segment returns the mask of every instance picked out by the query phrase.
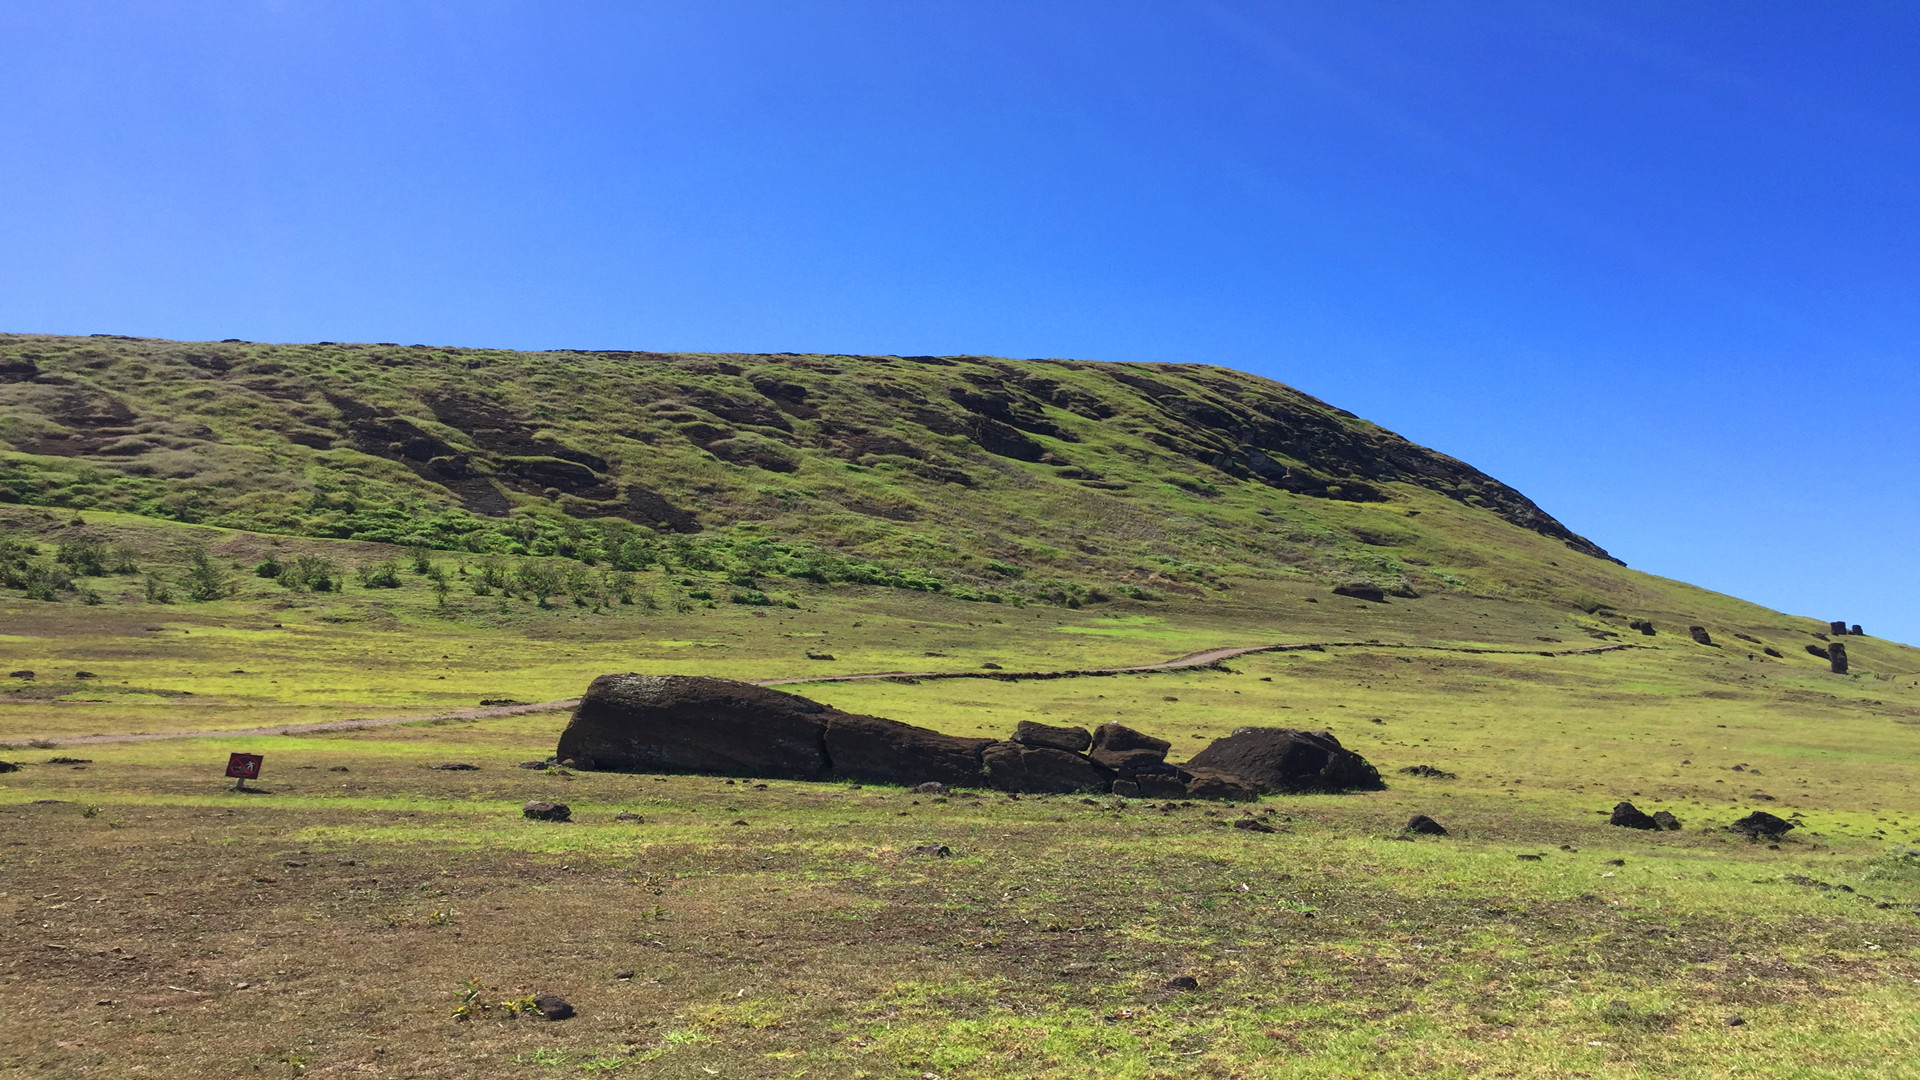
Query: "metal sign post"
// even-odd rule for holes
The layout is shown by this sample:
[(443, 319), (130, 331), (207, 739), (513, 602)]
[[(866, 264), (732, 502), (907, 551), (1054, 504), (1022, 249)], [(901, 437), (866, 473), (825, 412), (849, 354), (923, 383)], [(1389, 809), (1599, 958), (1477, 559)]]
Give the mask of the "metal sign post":
[(230, 753), (225, 775), (236, 778), (235, 790), (246, 790), (246, 779), (257, 778), (260, 772), (263, 760), (263, 754)]

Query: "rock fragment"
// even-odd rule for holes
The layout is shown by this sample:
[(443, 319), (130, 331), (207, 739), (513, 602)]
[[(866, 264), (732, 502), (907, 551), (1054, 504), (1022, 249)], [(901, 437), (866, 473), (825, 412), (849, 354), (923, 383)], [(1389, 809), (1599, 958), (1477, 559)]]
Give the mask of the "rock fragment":
[(1640, 810), (1628, 801), (1620, 801), (1614, 808), (1611, 814), (1609, 823), (1613, 826), (1645, 830), (1658, 830), (1660, 826), (1656, 819)]
[(1436, 820), (1425, 814), (1417, 814), (1410, 818), (1405, 827), (1405, 832), (1418, 835), (1445, 836), (1449, 835), (1449, 831)]
[(532, 820), (555, 822), (568, 822), (571, 818), (571, 811), (568, 804), (543, 801), (529, 801), (523, 808), (523, 817)]

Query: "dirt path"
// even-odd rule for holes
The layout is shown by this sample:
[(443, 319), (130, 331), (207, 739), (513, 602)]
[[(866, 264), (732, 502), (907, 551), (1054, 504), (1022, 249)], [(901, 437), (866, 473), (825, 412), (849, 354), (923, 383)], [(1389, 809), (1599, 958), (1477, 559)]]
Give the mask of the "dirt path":
[[(882, 680), (909, 682), (972, 678), (1023, 681), (1149, 673), (1212, 667), (1241, 656), (1270, 652), (1317, 651), (1340, 647), (1420, 650), (1480, 654), (1558, 657), (1598, 654), (1646, 646), (1617, 644), (1584, 649), (1555, 651), (1412, 645), (1375, 642), (1325, 642), (1213, 648), (1148, 665), (1018, 672), (991, 669), (942, 672), (887, 672), (809, 676), (749, 681), (754, 685), (766, 686)], [(483, 707), (433, 715), (354, 718), (324, 722), (232, 729), (88, 736), (30, 740), (29, 744), (45, 748), (195, 738), (231, 738), (276, 735), (293, 735), (452, 720), (474, 720), (573, 709), (580, 703), (578, 698), (523, 705)]]

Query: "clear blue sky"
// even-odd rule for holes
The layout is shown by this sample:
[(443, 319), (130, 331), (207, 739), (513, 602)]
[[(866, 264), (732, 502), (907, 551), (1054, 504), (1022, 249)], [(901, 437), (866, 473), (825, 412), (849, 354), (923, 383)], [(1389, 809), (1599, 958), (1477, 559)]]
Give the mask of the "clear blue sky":
[(4, 0), (0, 19), (0, 330), (279, 341), (376, 340), (493, 346), (987, 354), (1220, 363), (1279, 378), (1484, 468), (1638, 568), (1920, 642), (1920, 584), (1910, 563), (1919, 519), (1920, 7), (1858, 3), (727, 3), (101, 3)]

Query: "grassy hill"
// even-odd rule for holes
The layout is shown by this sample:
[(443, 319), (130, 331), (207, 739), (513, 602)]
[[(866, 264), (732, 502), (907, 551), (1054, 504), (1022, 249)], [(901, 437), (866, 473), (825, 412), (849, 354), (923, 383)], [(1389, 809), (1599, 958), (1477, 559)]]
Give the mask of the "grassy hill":
[[(1920, 650), (1849, 634), (1850, 672), (1828, 669), (1829, 625), (1627, 569), (1496, 480), (1276, 383), (1210, 367), (944, 358), (530, 353), (369, 345), (280, 345), (0, 336), (0, 671), (0, 810), (0, 1025), (0, 1076), (107, 1074), (136, 1059), (191, 1075), (1080, 1077), (1905, 1076), (1920, 1053)], [(1381, 768), (1388, 790), (1217, 808), (1101, 798), (928, 798), (898, 789), (517, 769), (552, 752), (565, 712), (434, 720), (486, 700), (565, 699), (606, 670), (803, 679), (855, 672), (1001, 673), (1147, 663), (1216, 646), (1313, 645), (1240, 658), (1220, 669), (1043, 681), (896, 679), (792, 686), (827, 703), (970, 735), (1115, 719), (1175, 742), (1176, 759), (1245, 723), (1328, 729)], [(229, 750), (264, 751), (266, 796), (239, 795), (218, 773)], [(1619, 799), (1680, 815), (1684, 831), (1645, 833), (1606, 824)], [(517, 1019), (511, 1001), (557, 989), (581, 1010), (562, 1025)], [(1778, 844), (1750, 843), (1725, 825), (1758, 808), (1797, 824)], [(420, 723), (273, 736), (237, 732), (371, 715)], [(530, 798), (571, 802), (575, 825), (522, 821)], [(1453, 835), (1407, 843), (1399, 829), (1414, 812), (1438, 817)], [(147, 742), (70, 742), (139, 732), (228, 732)]]

